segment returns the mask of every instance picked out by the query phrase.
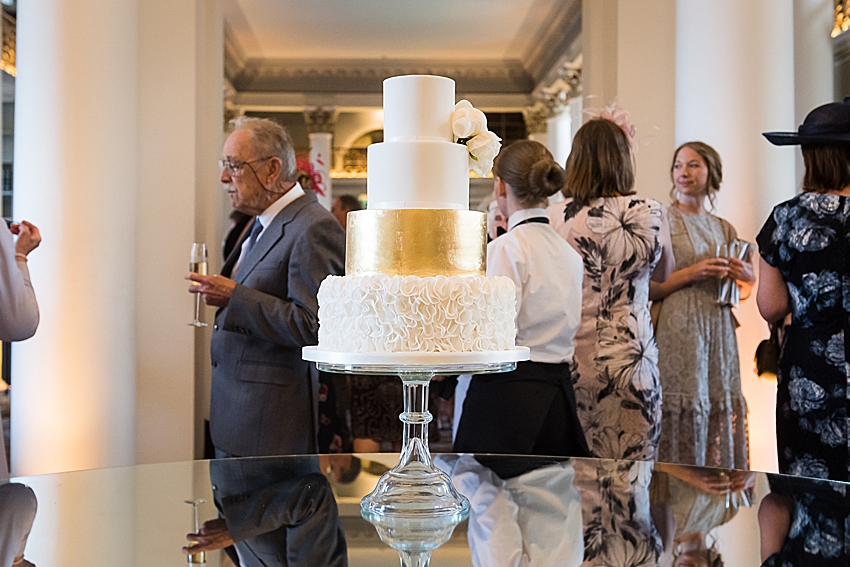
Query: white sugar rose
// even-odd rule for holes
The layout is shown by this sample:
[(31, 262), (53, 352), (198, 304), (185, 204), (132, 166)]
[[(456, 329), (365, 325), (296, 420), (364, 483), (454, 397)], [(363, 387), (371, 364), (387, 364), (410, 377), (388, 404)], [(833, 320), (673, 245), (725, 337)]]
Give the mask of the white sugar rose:
[(452, 130), (456, 141), (460, 139), (468, 138), (483, 132), (487, 131), (487, 123), (485, 114), (481, 111), (472, 107), (471, 103), (466, 100), (461, 100), (455, 105), (455, 109), (452, 116)]
[(486, 131), (475, 136), (466, 143), (469, 154), (469, 165), (471, 169), (484, 178), (492, 168), (494, 160), (501, 148), (501, 139), (492, 132)]

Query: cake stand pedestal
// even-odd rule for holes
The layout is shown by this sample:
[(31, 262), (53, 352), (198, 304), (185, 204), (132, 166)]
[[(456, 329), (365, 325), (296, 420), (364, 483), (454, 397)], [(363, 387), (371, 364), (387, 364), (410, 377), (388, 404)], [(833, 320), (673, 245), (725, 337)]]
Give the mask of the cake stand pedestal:
[[(399, 416), (403, 424), (403, 441), (399, 463), (380, 478), (374, 490), (361, 500), (361, 515), (376, 526), (382, 539), (399, 551), (403, 565), (427, 566), (432, 550), (447, 540), (456, 525), (469, 515), (469, 501), (455, 489), (448, 475), (433, 465), (428, 444), (428, 423), (433, 419), (428, 409), (428, 395), (430, 380), (437, 375), (497, 373), (514, 370), (518, 361), (529, 360), (529, 349), (522, 347), (508, 351), (472, 353), (342, 353), (320, 350), (316, 347), (304, 347), (303, 358), (317, 363), (318, 369), (326, 372), (399, 376), (403, 382), (404, 412)], [(439, 525), (440, 537), (433, 538), (435, 525)]]

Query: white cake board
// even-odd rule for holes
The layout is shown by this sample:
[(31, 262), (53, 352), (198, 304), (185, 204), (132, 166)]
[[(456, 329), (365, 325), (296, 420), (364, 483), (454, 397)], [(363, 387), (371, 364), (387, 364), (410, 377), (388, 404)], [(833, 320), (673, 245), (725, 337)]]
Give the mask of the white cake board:
[(302, 356), (304, 360), (335, 365), (370, 366), (390, 366), (394, 367), (405, 366), (457, 366), (507, 363), (511, 362), (526, 361), (530, 359), (530, 349), (526, 347), (517, 347), (511, 350), (472, 352), (436, 352), (356, 353), (322, 350), (317, 346), (302, 347)]

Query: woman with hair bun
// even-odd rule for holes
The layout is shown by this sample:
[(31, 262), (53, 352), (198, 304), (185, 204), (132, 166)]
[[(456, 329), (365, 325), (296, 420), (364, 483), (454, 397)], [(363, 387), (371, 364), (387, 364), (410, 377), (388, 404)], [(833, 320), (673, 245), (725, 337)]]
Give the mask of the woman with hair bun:
[(487, 249), (487, 276), (509, 276), (517, 287), (517, 345), (530, 347), (530, 361), (518, 363), (515, 372), (477, 376), (472, 379), (464, 403), (454, 445), (454, 452), (528, 454), (587, 457), (589, 453), (577, 416), (570, 372), (574, 349), (573, 339), (581, 319), (582, 262), (580, 256), (551, 228), (545, 209), (547, 198), (563, 187), (564, 173), (545, 146), (535, 141), (518, 141), (503, 149), (493, 165), (495, 193), (499, 208), (508, 219), (508, 232), (492, 241)]
[(722, 163), (719, 155), (712, 147), (702, 142), (687, 142), (675, 150), (670, 170), (672, 204), (668, 211), (676, 268), (667, 282), (650, 284), (650, 298), (653, 302), (653, 313), (657, 313), (656, 336), (659, 352), (659, 365), (664, 401), (659, 461), (725, 468), (748, 469), (747, 408), (742, 392), (736, 333), (737, 322), (729, 305), (717, 304), (718, 278), (730, 277), (736, 281), (743, 300), (749, 296), (755, 281), (753, 266), (749, 259), (715, 257), (718, 247), (737, 239), (736, 229), (728, 222), (710, 213), (706, 208), (706, 200), (711, 209), (722, 180)]

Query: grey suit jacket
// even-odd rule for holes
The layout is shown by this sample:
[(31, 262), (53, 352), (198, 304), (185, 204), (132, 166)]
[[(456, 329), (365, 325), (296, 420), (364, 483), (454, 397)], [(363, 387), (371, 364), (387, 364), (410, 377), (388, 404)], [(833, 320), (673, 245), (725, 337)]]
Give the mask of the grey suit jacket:
[(217, 507), (226, 521), (229, 531), (245, 567), (344, 567), (348, 564), (346, 541), (332, 489), (326, 477), (320, 473), (318, 457), (300, 457), (295, 459), (218, 459), (210, 462), (210, 478)]
[[(314, 364), (302, 360), (301, 347), (318, 343), (318, 286), (329, 274), (340, 275), (344, 272), (345, 233), (332, 215), (318, 203), (313, 192), (308, 192), (284, 208), (274, 219), (242, 262), (235, 277), (236, 285), (228, 305), (216, 313), (211, 345), (212, 377), (210, 422), (212, 441), (216, 448), (236, 456), (257, 456), (316, 452), (318, 374)], [(229, 277), (240, 251), (239, 244), (223, 265), (222, 274)]]

